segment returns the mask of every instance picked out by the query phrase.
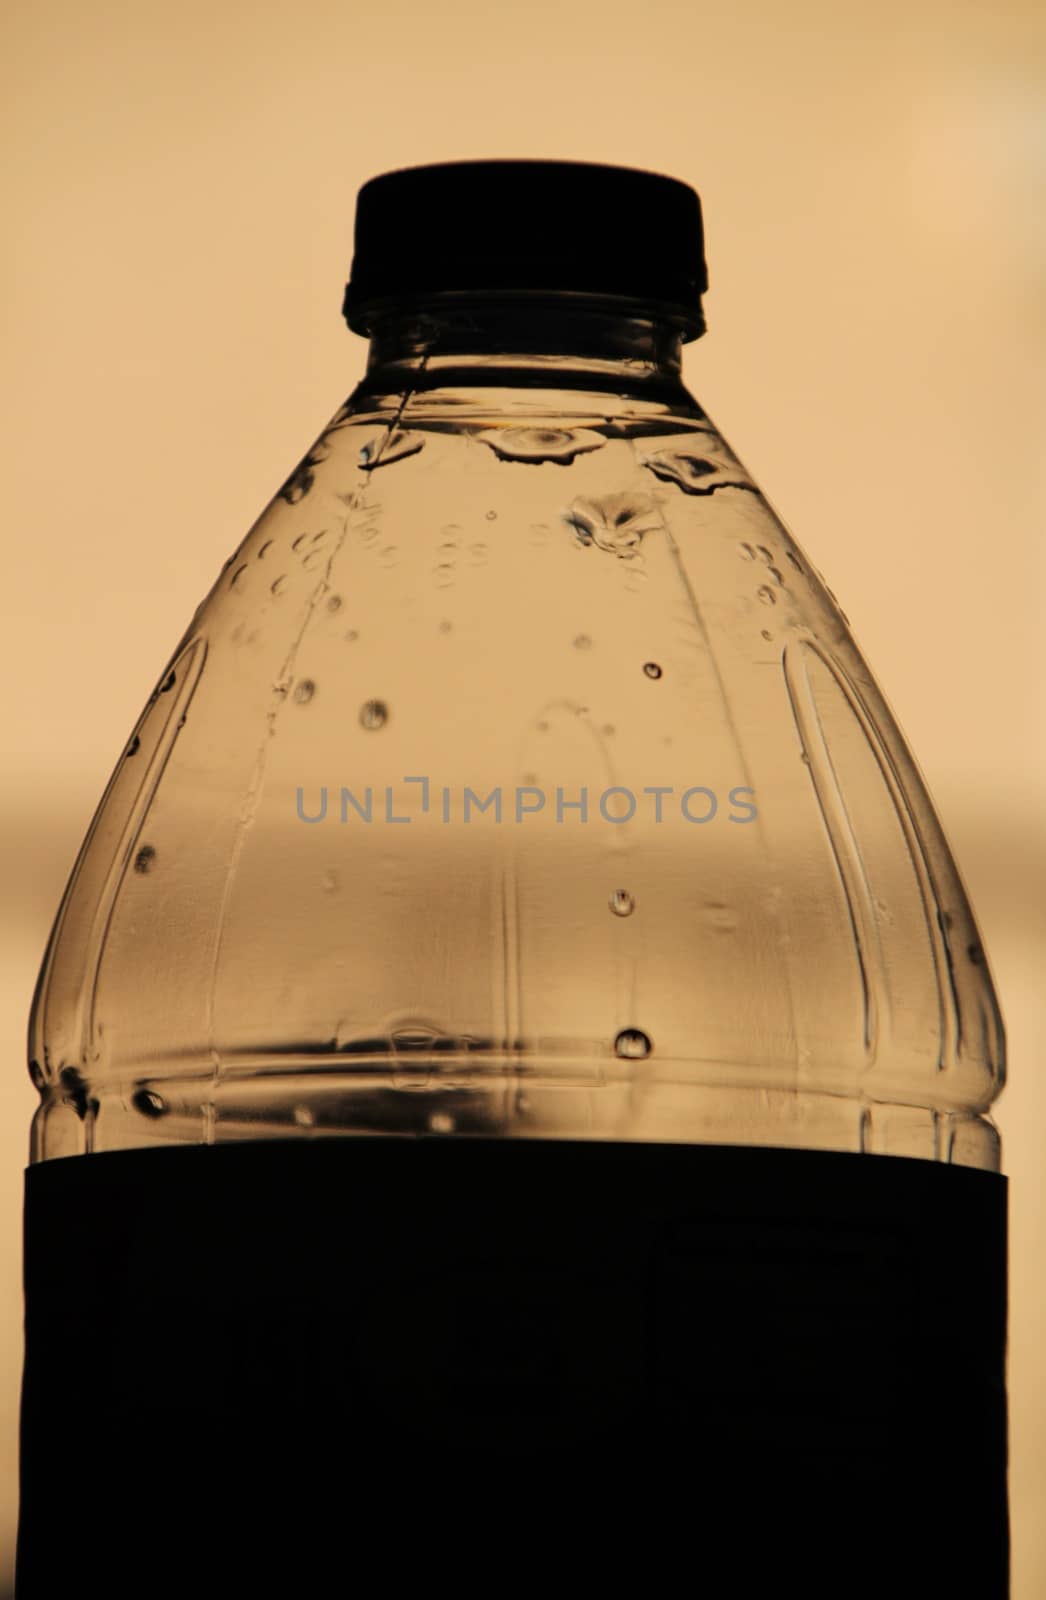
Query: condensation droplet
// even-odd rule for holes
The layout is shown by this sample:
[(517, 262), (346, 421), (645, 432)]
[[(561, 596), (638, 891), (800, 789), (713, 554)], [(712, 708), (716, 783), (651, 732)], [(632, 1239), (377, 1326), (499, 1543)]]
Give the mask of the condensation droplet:
[(359, 452), (359, 466), (366, 471), (371, 471), (403, 460), (420, 452), (426, 442), (423, 434), (396, 429), (389, 434), (383, 433), (366, 443)]
[(478, 441), (488, 445), (500, 460), (540, 465), (545, 462), (567, 465), (579, 454), (599, 448), (606, 442), (605, 437), (593, 430), (581, 428), (576, 429), (538, 428), (532, 427), (487, 430), (474, 436)]
[(339, 595), (331, 595), (326, 602), (326, 607), (329, 613), (337, 613), (342, 607), (343, 602)]
[(723, 902), (708, 900), (704, 907), (706, 919), (710, 925), (720, 932), (732, 932), (738, 927), (738, 918), (736, 912)]
[(627, 1028), (618, 1033), (614, 1042), (614, 1055), (624, 1059), (644, 1059), (652, 1053), (652, 1043), (648, 1036), (639, 1029)]
[(656, 680), (662, 678), (662, 669), (660, 665), (654, 662), (646, 662), (643, 667), (643, 671), (646, 676), (651, 679)]
[(300, 705), (308, 704), (312, 699), (316, 690), (315, 681), (308, 679), (303, 679), (296, 685), (293, 695), (294, 702)]
[(632, 895), (627, 890), (619, 889), (614, 891), (610, 897), (609, 903), (611, 911), (617, 916), (624, 917), (631, 915), (635, 908), (635, 903)]
[(579, 497), (572, 502), (563, 518), (572, 531), (579, 546), (598, 548), (626, 560), (635, 559), (644, 536), (663, 527), (663, 519), (655, 501), (648, 496), (625, 491), (597, 498)]
[(389, 715), (387, 706), (383, 701), (374, 699), (366, 702), (363, 706), (360, 713), (360, 723), (366, 729), (371, 731), (380, 729), (385, 726)]
[(144, 845), (137, 851), (134, 861), (134, 871), (139, 874), (146, 874), (151, 870), (156, 858), (156, 849), (150, 845)]
[(142, 1115), (154, 1120), (162, 1117), (168, 1113), (169, 1107), (165, 1099), (155, 1091), (149, 1089), (141, 1088), (135, 1092), (132, 1098), (132, 1107)]
[(753, 485), (744, 470), (719, 437), (702, 432), (700, 447), (696, 449), (663, 448), (639, 456), (640, 464), (660, 479), (673, 482), (687, 494), (708, 495), (724, 487), (751, 489)]
[(768, 586), (764, 585), (757, 590), (757, 595), (760, 601), (765, 604), (771, 606), (776, 604), (776, 598), (772, 590)]
[(586, 650), (592, 647), (592, 640), (590, 636), (582, 633), (577, 635), (573, 641), (574, 647), (581, 650)]

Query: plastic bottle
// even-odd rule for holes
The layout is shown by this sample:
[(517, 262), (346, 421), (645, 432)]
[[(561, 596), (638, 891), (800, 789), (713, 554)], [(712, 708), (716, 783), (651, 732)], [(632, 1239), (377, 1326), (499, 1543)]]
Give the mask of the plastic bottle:
[[(681, 378), (681, 346), (702, 334), (706, 277), (699, 198), (681, 181), (585, 163), (487, 161), (403, 169), (361, 189), (345, 319), (370, 342), (366, 373), (227, 562), (166, 665), (115, 769), (69, 883), (43, 964), (31, 1021), (32, 1077), (40, 1093), (26, 1178), (27, 1357), (23, 1394), (19, 1600), (99, 1585), (106, 1595), (154, 1592), (181, 1560), (215, 1594), (285, 1566), (298, 1593), (371, 1592), (433, 1574), (452, 1549), (456, 1579), (478, 1584), (513, 1544), (500, 1519), (519, 1519), (539, 1569), (567, 1549), (595, 1576), (592, 1525), (624, 1497), (616, 1532), (660, 1595), (694, 1543), (762, 1526), (782, 1584), (829, 1582), (834, 1526), (852, 1592), (877, 1560), (899, 1593), (1005, 1594), (1005, 1185), (990, 1107), (1003, 1082), (1003, 1028), (975, 920), (922, 779), (831, 592)], [(724, 1593), (757, 1594), (758, 1544), (745, 1539)], [(62, 1478), (81, 1502), (55, 1537), (54, 1485)], [(820, 1556), (780, 1542), (813, 1515)], [(194, 1567), (185, 1553), (206, 1515), (211, 1558)]]

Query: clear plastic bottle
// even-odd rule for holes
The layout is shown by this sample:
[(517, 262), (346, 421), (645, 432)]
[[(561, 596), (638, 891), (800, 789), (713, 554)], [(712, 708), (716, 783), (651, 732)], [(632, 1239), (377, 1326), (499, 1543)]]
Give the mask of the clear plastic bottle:
[[(1004, 1186), (991, 1107), (1003, 1081), (1004, 1039), (988, 966), (966, 895), (921, 777), (830, 590), (681, 379), (681, 345), (703, 333), (703, 226), (695, 192), (660, 175), (578, 163), (478, 162), (396, 171), (362, 188), (346, 320), (371, 341), (366, 374), (228, 561), (165, 667), (117, 765), (68, 886), (44, 961), (31, 1020), (32, 1076), (40, 1092), (27, 1175), (27, 1325), (20, 1595), (46, 1594), (41, 1483), (69, 1440), (41, 1395), (73, 1317), (124, 1398), (107, 1472), (173, 1425), (147, 1374), (184, 1355), (217, 1306), (250, 1305), (266, 1371), (293, 1367), (274, 1240), (311, 1262), (293, 1303), (321, 1305), (337, 1184), (399, 1196), (382, 1252), (403, 1251), (396, 1316), (379, 1317), (354, 1358), (387, 1398), (372, 1434), (488, 1453), (585, 1447), (590, 1477), (636, 1346), (596, 1359), (594, 1330), (668, 1302), (645, 1278), (624, 1311), (625, 1256), (608, 1255), (600, 1289), (567, 1304), (549, 1290), (552, 1235), (570, 1236), (577, 1263), (600, 1258), (591, 1196), (646, 1195), (650, 1228), (635, 1247), (678, 1295), (626, 1410), (649, 1445), (652, 1416), (701, 1415), (721, 1463), (727, 1437), (783, 1479), (770, 1434), (865, 1499), (912, 1446), (911, 1406), (929, 1385), (963, 1384), (964, 1412), (915, 1457), (962, 1526), (981, 1600), (1005, 1583)], [(431, 1339), (404, 1355), (394, 1330), (419, 1321), (418, 1283), (462, 1281), (463, 1263), (495, 1254), (500, 1278), (474, 1276), (448, 1316), (458, 1329), (545, 1272), (536, 1302), (497, 1323), (523, 1403), (499, 1411), (506, 1371), (437, 1388)], [(807, 1388), (741, 1402), (757, 1359), (735, 1314), (683, 1354), (694, 1283), (775, 1326), (780, 1371), (809, 1357)], [(222, 1485), (244, 1473), (243, 1328), (211, 1342), (209, 1399), (242, 1442)], [(576, 1330), (598, 1382), (565, 1356), (519, 1377), (541, 1344), (535, 1305)], [(551, 1387), (558, 1423), (529, 1433), (519, 1417)], [(230, 1278), (198, 1264), (219, 1233)], [(424, 1405), (405, 1376), (429, 1348)], [(261, 1206), (270, 1222), (263, 1251), (243, 1218)], [(957, 1467), (959, 1440), (977, 1437), (976, 1468)], [(688, 1230), (689, 1290), (679, 1277), (678, 1229)], [(688, 1403), (682, 1370), (711, 1375)], [(831, 1432), (855, 1387), (865, 1405)], [(199, 1314), (171, 1332), (176, 1302)]]

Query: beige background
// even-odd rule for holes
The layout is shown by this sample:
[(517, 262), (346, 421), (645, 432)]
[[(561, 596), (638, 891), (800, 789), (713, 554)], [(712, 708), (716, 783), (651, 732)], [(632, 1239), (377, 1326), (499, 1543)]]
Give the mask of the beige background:
[[(358, 185), (378, 170), (425, 161), (498, 156), (568, 157), (652, 167), (690, 181), (704, 197), (710, 267), (709, 336), (686, 351), (685, 377), (838, 594), (925, 770), (981, 919), (1009, 1028), (1012, 1077), (998, 1114), (1012, 1186), (1011, 1385), (1015, 1600), (1046, 1594), (1046, 1390), (1042, 1152), (1046, 1115), (1038, 973), (1046, 948), (1043, 513), (1046, 508), (1046, 11), (1036, 2), (950, 0), (747, 0), (713, 7), (698, 0), (529, 0), (529, 4), (253, 0), (17, 0), (5, 8), (0, 73), (3, 346), (2, 748), (0, 950), (0, 1593), (13, 1564), (21, 1323), (20, 1191), (34, 1096), (25, 1070), (24, 1023), (50, 920), (95, 802), (159, 669), (220, 565), (357, 380), (366, 349), (338, 320)], [(104, 1403), (71, 1354), (63, 1375), (76, 1427), (104, 1427)], [(107, 1507), (98, 1525), (118, 1537), (118, 1513)]]

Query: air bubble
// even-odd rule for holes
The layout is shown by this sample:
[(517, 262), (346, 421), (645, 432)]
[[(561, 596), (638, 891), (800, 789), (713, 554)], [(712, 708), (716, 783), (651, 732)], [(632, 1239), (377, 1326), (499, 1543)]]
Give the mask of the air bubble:
[(294, 702), (300, 705), (308, 704), (314, 696), (316, 689), (316, 683), (310, 679), (303, 679), (296, 686), (293, 695)]
[(264, 542), (257, 551), (257, 559), (264, 559), (265, 555), (271, 548), (274, 541), (270, 539)]
[(360, 712), (360, 723), (366, 729), (372, 731), (380, 729), (387, 723), (389, 714), (386, 704), (380, 700), (373, 699), (366, 702)]
[(764, 629), (761, 632), (761, 637), (768, 642), (772, 642), (773, 638), (773, 634), (770, 630)]
[(139, 874), (146, 874), (151, 870), (156, 858), (156, 849), (150, 845), (144, 845), (138, 851), (134, 860), (134, 871)]
[(307, 1106), (299, 1105), (294, 1108), (294, 1121), (297, 1126), (303, 1128), (312, 1128), (315, 1124), (315, 1113)]
[(136, 734), (129, 745), (125, 753), (127, 757), (131, 757), (138, 753), (140, 746), (140, 737)]
[(764, 585), (757, 590), (757, 596), (762, 603), (771, 606), (776, 604), (776, 598), (772, 590), (768, 586)]
[(445, 634), (451, 632), (453, 628), (452, 622), (444, 618), (438, 625), (438, 631)]
[(329, 613), (337, 613), (341, 608), (343, 603), (342, 598), (338, 595), (331, 595), (326, 602), (326, 608)]
[(625, 1059), (644, 1059), (652, 1053), (652, 1043), (648, 1036), (639, 1029), (630, 1028), (620, 1031), (614, 1040), (614, 1051), (616, 1056)]
[(573, 641), (574, 647), (581, 650), (586, 650), (592, 647), (592, 638), (588, 635), (583, 633), (577, 635)]
[(795, 555), (790, 551), (786, 551), (786, 558), (797, 572), (802, 573), (804, 569)]
[(280, 594), (286, 588), (286, 579), (285, 575), (280, 575), (274, 580), (270, 586), (270, 591), (274, 596)]
[(660, 665), (654, 662), (646, 662), (643, 667), (643, 671), (646, 676), (651, 679), (656, 680), (662, 677), (662, 669)]
[(437, 1133), (452, 1133), (456, 1125), (453, 1117), (445, 1112), (434, 1112), (429, 1115), (428, 1123), (430, 1130)]
[(619, 889), (614, 891), (610, 897), (609, 904), (611, 910), (616, 916), (625, 917), (631, 915), (635, 908), (635, 903), (633, 897), (627, 890)]
[(333, 869), (329, 868), (324, 871), (321, 881), (323, 892), (328, 893), (335, 892), (338, 888), (338, 878), (336, 873)]
[(756, 556), (755, 550), (748, 542), (741, 542), (738, 546), (739, 553), (742, 559), (749, 561), (755, 560)]
[(236, 588), (240, 581), (247, 568), (246, 564), (242, 564), (236, 571), (230, 580), (230, 588)]
[(497, 516), (497, 512), (492, 509), (486, 512), (486, 520), (491, 521), (496, 520)]
[(168, 1113), (169, 1107), (165, 1099), (159, 1094), (152, 1090), (143, 1088), (135, 1091), (131, 1102), (134, 1109), (142, 1115), (154, 1120), (162, 1117)]
[(344, 637), (347, 642), (355, 642), (359, 637), (358, 630), (351, 628), (346, 631)]

